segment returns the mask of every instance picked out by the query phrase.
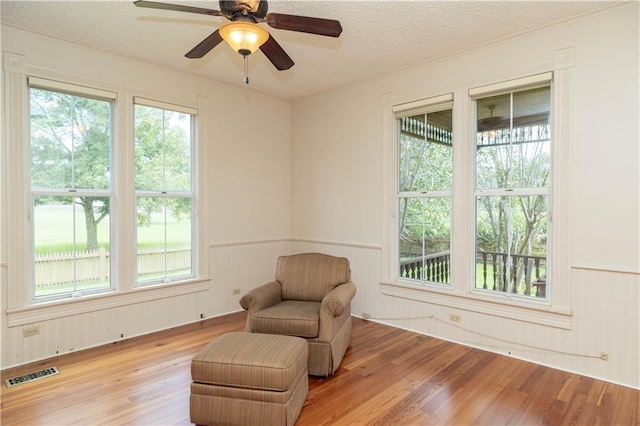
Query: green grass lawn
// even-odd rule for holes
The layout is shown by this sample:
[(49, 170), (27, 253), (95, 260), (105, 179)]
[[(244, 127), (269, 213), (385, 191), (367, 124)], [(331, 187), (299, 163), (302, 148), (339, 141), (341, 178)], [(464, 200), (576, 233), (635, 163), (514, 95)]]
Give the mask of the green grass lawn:
[[(73, 246), (73, 225), (71, 211), (71, 206), (56, 206), (55, 208), (35, 207), (35, 217), (34, 228), (36, 239), (35, 250), (37, 254), (71, 251)], [(153, 213), (150, 225), (137, 227), (137, 239), (139, 247), (147, 247), (160, 245), (164, 243), (165, 231), (162, 221), (162, 213)], [(191, 238), (191, 229), (189, 221), (177, 221), (169, 215), (166, 230), (167, 244), (172, 245), (189, 245)], [(76, 208), (76, 239), (77, 249), (82, 250), (86, 245), (86, 229), (84, 215), (81, 209)], [(98, 225), (98, 246), (109, 248), (109, 218), (105, 217)]]

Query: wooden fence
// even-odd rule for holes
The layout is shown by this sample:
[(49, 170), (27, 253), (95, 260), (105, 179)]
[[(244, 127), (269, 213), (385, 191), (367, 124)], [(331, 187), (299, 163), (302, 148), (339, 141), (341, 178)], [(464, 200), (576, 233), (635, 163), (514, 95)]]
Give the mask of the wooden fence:
[[(38, 290), (73, 283), (108, 283), (110, 273), (110, 258), (109, 251), (104, 248), (93, 250), (40, 254), (35, 256), (35, 279), (36, 295)], [(139, 249), (137, 255), (137, 272), (139, 278), (156, 275), (163, 276), (172, 274), (179, 271), (189, 271), (191, 267), (191, 248), (187, 246), (168, 247), (165, 253), (164, 247), (154, 247)]]

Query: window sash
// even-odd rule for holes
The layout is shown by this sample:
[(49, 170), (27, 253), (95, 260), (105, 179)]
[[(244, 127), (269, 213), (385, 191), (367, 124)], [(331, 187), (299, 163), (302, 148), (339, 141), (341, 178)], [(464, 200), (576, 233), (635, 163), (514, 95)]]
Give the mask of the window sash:
[[(108, 107), (107, 140), (105, 163), (100, 163), (107, 170), (105, 188), (78, 186), (75, 177), (75, 168), (83, 163), (76, 158), (78, 147), (72, 141), (70, 166), (71, 173), (69, 187), (34, 187), (33, 178), (29, 186), (31, 197), (31, 275), (29, 292), (31, 300), (41, 302), (85, 294), (89, 294), (113, 290), (111, 253), (113, 224), (112, 215), (112, 178), (109, 172), (112, 168), (112, 158), (114, 130), (114, 109), (115, 93), (97, 89), (33, 77), (28, 77), (29, 100), (31, 104), (32, 89), (64, 95), (71, 97), (104, 102)], [(76, 211), (76, 200), (85, 197), (106, 199), (110, 207), (106, 215), (108, 219), (105, 240), (97, 241), (99, 249), (94, 252), (82, 248), (83, 241), (78, 241), (78, 234), (86, 233), (84, 242), (89, 243), (89, 228), (87, 224), (84, 229), (79, 229), (84, 221), (84, 215)], [(55, 235), (59, 228), (47, 230), (37, 229), (39, 220), (47, 221), (47, 214), (51, 217), (55, 217), (54, 212), (36, 211), (37, 200), (48, 197), (69, 200), (60, 206), (67, 206), (69, 216), (63, 222), (72, 227), (71, 234), (61, 239)], [(35, 155), (32, 150), (34, 146), (33, 117), (29, 114), (28, 119), (30, 132), (29, 141), (29, 173), (32, 178), (36, 170), (31, 163)], [(58, 259), (45, 254), (37, 254), (36, 250), (39, 241), (52, 246), (48, 249), (60, 254)], [(99, 228), (105, 226), (95, 222), (96, 237), (100, 238)], [(47, 242), (50, 238), (58, 238), (53, 243)], [(68, 125), (74, 127), (76, 123), (72, 122)], [(110, 248), (104, 249), (105, 242)], [(58, 244), (61, 248), (56, 248), (54, 243)]]
[[(550, 251), (552, 235), (551, 228), (551, 195), (552, 177), (550, 172), (544, 186), (508, 186), (485, 188), (479, 186), (478, 176), (479, 172), (478, 159), (481, 146), (476, 145), (473, 166), (473, 172), (476, 184), (473, 192), (475, 209), (473, 244), (475, 261), (473, 290), (496, 296), (507, 294), (514, 297), (520, 297), (532, 300), (548, 300), (550, 292), (550, 269)], [(543, 216), (537, 220), (544, 222), (544, 256), (535, 256), (531, 253), (519, 254), (513, 250), (513, 236), (510, 232), (510, 226), (505, 227), (506, 246), (501, 254), (479, 249), (479, 210), (481, 200), (492, 198), (501, 199), (510, 206), (517, 198), (536, 197), (545, 197)], [(477, 109), (477, 102), (485, 99), (509, 94), (509, 133), (514, 130), (514, 97), (517, 93), (548, 86), (550, 96), (552, 92), (551, 79), (553, 75), (551, 72), (484, 86), (468, 90), (470, 97)], [(506, 223), (515, 220), (520, 211), (512, 211), (510, 207), (505, 207), (505, 217), (500, 219)], [(550, 134), (547, 140), (549, 152), (549, 173), (551, 168), (553, 148)], [(549, 99), (549, 111), (548, 126), (552, 125), (553, 101)], [(478, 126), (479, 121), (476, 116), (474, 122), (474, 136), (480, 133)], [(509, 136), (507, 146), (517, 143)], [(541, 269), (545, 272), (543, 277), (536, 276)], [(493, 278), (493, 286), (486, 286)], [(544, 291), (535, 290), (541, 285)], [(477, 138), (470, 138), (477, 145)], [(478, 264), (480, 255), (483, 259)], [(525, 294), (517, 294), (522, 290)], [(485, 284), (479, 286), (479, 281)], [(516, 227), (515, 222), (511, 226)], [(540, 237), (537, 233), (534, 237)], [(490, 277), (487, 281), (487, 273)]]
[[(417, 284), (451, 285), (451, 258), (450, 254), (452, 237), (453, 163), (451, 163), (450, 183), (447, 189), (436, 189), (442, 186), (442, 182), (427, 184), (423, 191), (413, 185), (411, 190), (404, 190), (400, 187), (403, 158), (403, 148), (411, 149), (403, 145), (401, 120), (409, 117), (425, 116), (424, 129), (424, 144), (440, 144), (427, 134), (430, 114), (453, 109), (453, 94), (446, 94), (426, 99), (423, 99), (394, 106), (392, 110), (396, 125), (397, 172), (396, 177), (396, 238), (397, 250), (395, 254), (395, 279)], [(425, 213), (436, 205), (440, 206), (445, 202), (449, 208), (445, 211), (446, 219), (438, 214), (439, 232), (448, 235), (447, 242), (437, 241), (425, 233)], [(416, 235), (419, 241), (414, 241), (407, 246), (401, 242), (401, 236), (405, 231)], [(418, 210), (418, 216), (411, 218), (411, 210), (422, 205), (423, 213)], [(452, 125), (447, 136), (451, 142), (450, 150), (453, 150)], [(420, 161), (415, 158), (405, 157), (410, 161)], [(436, 185), (433, 190), (427, 187)], [(414, 256), (410, 254), (420, 252)], [(438, 212), (443, 213), (437, 208)]]
[[(195, 190), (194, 186), (195, 170), (195, 118), (197, 113), (196, 109), (138, 97), (134, 97), (135, 106), (149, 107), (162, 111), (164, 120), (164, 112), (184, 114), (189, 116), (189, 143), (188, 156), (189, 177), (188, 190), (172, 189), (166, 187), (167, 161), (163, 154), (160, 160), (162, 171), (158, 189), (152, 188), (137, 189), (138, 183), (134, 178), (134, 189), (137, 211), (143, 207), (140, 202), (153, 204), (159, 210), (155, 212), (156, 217), (162, 217), (156, 225), (161, 227), (162, 241), (157, 243), (158, 253), (142, 253), (140, 244), (141, 226), (139, 212), (137, 215), (139, 224), (136, 228), (135, 249), (136, 256), (135, 277), (135, 286), (145, 286), (157, 283), (168, 282), (195, 277), (195, 242)], [(180, 227), (188, 227), (188, 241), (184, 241), (189, 247), (186, 251), (182, 245), (173, 247), (168, 245), (172, 226), (179, 226), (168, 222), (171, 200), (189, 200), (190, 210), (188, 217)], [(155, 257), (156, 267), (151, 267), (145, 264), (144, 256), (148, 258)], [(164, 144), (165, 131), (169, 130), (163, 127), (161, 136)], [(137, 126), (136, 110), (134, 107), (134, 122)], [(135, 173), (145, 173), (136, 168)], [(134, 150), (139, 149), (134, 142)], [(138, 138), (138, 134), (134, 134), (134, 139)], [(147, 212), (151, 219), (151, 211)]]

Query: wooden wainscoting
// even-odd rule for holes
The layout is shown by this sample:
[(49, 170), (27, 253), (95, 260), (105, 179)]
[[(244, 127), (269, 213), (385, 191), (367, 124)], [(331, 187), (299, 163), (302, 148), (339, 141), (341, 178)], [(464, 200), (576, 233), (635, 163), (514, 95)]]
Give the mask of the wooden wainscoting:
[[(353, 342), (335, 375), (329, 378), (310, 378), (310, 391), (297, 425), (337, 425), (370, 424), (386, 425), (503, 424), (569, 424), (638, 425), (640, 391), (471, 348), (403, 330), (354, 318)], [(189, 424), (190, 361), (197, 351), (214, 337), (227, 332), (243, 330), (246, 313), (240, 312), (193, 324), (55, 358), (3, 371), (1, 425), (133, 424), (138, 425)], [(44, 379), (8, 388), (4, 384), (4, 379), (47, 367), (56, 366), (62, 373)]]

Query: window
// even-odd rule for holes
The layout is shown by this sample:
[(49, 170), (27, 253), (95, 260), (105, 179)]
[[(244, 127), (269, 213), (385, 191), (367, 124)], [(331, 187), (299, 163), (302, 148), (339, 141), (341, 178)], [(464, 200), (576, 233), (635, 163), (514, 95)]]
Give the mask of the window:
[[(12, 207), (6, 211), (7, 237), (13, 243), (6, 255), (11, 268), (7, 268), (7, 323), (11, 327), (67, 316), (72, 311), (79, 314), (209, 290), (209, 279), (198, 274), (197, 225), (196, 214), (197, 184), (195, 167), (197, 110), (187, 99), (177, 98), (176, 103), (169, 104), (134, 97), (135, 88), (113, 91), (63, 82), (26, 74), (23, 66), (8, 71), (4, 83), (8, 106), (5, 110), (6, 150), (11, 160), (6, 163), (6, 200)], [(197, 101), (206, 102), (206, 98), (198, 96)]]
[(137, 251), (137, 281), (139, 285), (161, 282), (168, 282), (181, 278), (194, 277), (193, 252), (194, 241), (193, 234), (194, 213), (193, 170), (193, 135), (195, 112), (188, 109), (164, 105), (155, 102), (137, 98), (135, 108), (135, 186), (137, 217), (136, 239)]
[[(385, 113), (383, 155), (386, 160), (384, 193), (386, 218), (383, 232), (381, 289), (383, 294), (437, 305), (567, 329), (571, 327), (570, 244), (570, 224), (566, 212), (571, 192), (571, 176), (568, 159), (572, 150), (571, 97), (572, 68), (563, 69), (472, 88), (461, 88), (451, 94), (405, 103), (395, 102), (391, 93), (382, 97)], [(454, 94), (468, 101), (453, 108)], [(397, 99), (404, 100), (408, 94), (400, 94)]]
[(549, 197), (551, 162), (551, 89), (548, 82), (540, 87), (529, 87), (475, 98), (476, 128), (475, 153), (476, 160), (475, 175), (475, 288), (483, 290), (530, 297), (545, 298), (548, 290), (549, 265), (547, 259), (550, 236), (548, 219), (550, 206)]
[(30, 78), (30, 169), (32, 204), (33, 264), (33, 297), (39, 299), (83, 294), (110, 289), (110, 264), (111, 168), (112, 124), (113, 94), (73, 87)]
[(398, 278), (420, 282), (451, 284), (451, 240), (453, 165), (452, 97), (446, 96), (394, 109), (396, 115), (398, 148), (397, 205), (398, 249)]

